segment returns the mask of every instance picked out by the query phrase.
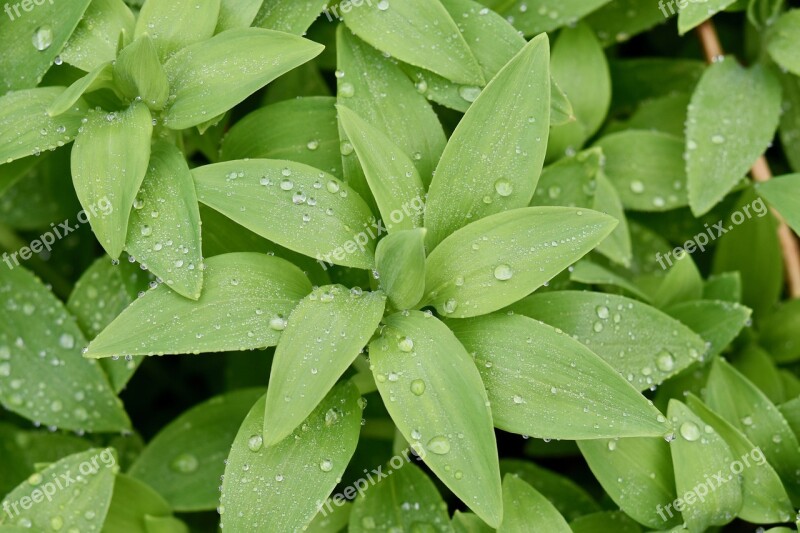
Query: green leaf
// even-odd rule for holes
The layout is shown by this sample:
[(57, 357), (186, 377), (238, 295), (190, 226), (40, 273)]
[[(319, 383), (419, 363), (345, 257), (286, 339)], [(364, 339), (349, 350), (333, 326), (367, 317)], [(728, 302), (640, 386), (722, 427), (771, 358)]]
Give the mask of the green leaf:
[(253, 25), (258, 27), (280, 31), (303, 36), (327, 4), (327, 0), (308, 0), (304, 2), (297, 2), (293, 0), (263, 0), (263, 4), (258, 12)]
[(255, 19), (264, 1), (265, 0), (221, 0), (218, 20), (215, 32), (218, 33), (231, 29), (245, 28), (251, 26)]
[(52, 117), (60, 115), (68, 111), (72, 106), (76, 104), (85, 93), (103, 88), (110, 87), (113, 81), (113, 68), (111, 62), (106, 62), (98, 65), (95, 69), (76, 81), (60, 94), (47, 108), (47, 114)]
[(101, 533), (150, 533), (147, 528), (147, 516), (168, 516), (172, 513), (169, 504), (152, 488), (146, 484), (128, 475), (120, 473), (115, 478), (111, 503)]
[(200, 201), (254, 232), (292, 250), (314, 257), (324, 266), (323, 260), (328, 263), (367, 269), (374, 267), (374, 240), (382, 232), (373, 222), (374, 218), (365, 202), (346, 184), (330, 175), (308, 166), (288, 161), (256, 159), (221, 163), (197, 168), (192, 171)]
[[(355, 500), (350, 518), (348, 532), (359, 533), (376, 529), (380, 531), (411, 531), (427, 529), (434, 531), (448, 530), (449, 518), (446, 505), (434, 484), (421, 469), (412, 464), (404, 464), (399, 468), (386, 467), (391, 476), (383, 481), (370, 487)], [(405, 455), (409, 458), (414, 456)], [(405, 453), (410, 454), (407, 449)]]
[[(148, 168), (151, 138), (153, 127), (149, 110), (144, 103), (134, 102), (129, 108), (121, 112), (107, 113), (103, 111), (90, 111), (87, 122), (77, 137), (72, 149), (71, 170), (76, 192), (98, 239), (111, 257), (115, 259), (119, 257), (125, 245), (131, 208)], [(98, 206), (101, 211), (97, 217)]]
[[(361, 410), (357, 388), (348, 381), (335, 387), (307, 420), (293, 435), (272, 446), (265, 446), (262, 439), (265, 398), (257, 401), (241, 426), (232, 446), (225, 471), (221, 500), (221, 526), (231, 531), (268, 531), (278, 524), (289, 531), (299, 530), (311, 522), (337, 483), (354, 453), (361, 428)], [(337, 417), (332, 423), (326, 413), (336, 408)]]
[(571, 24), (608, 3), (610, 0), (514, 0), (504, 3), (508, 6), (503, 8), (500, 13), (513, 19), (514, 26), (526, 35), (534, 35), (544, 32), (549, 32), (563, 26)]
[(571, 529), (565, 520), (545, 497), (524, 481), (514, 475), (508, 474), (503, 479), (503, 503), (504, 513), (503, 520), (498, 529), (499, 533), (536, 532), (571, 533)]
[[(109, 257), (105, 256), (94, 262), (76, 283), (67, 303), (67, 308), (74, 317), (89, 341), (106, 327), (127, 307), (135, 300), (139, 290), (143, 290), (147, 283), (142, 283), (143, 274), (139, 268), (129, 264), (113, 265)], [(125, 386), (141, 362), (142, 357), (129, 360), (118, 360), (104, 359), (99, 362), (104, 369), (115, 392), (119, 393)]]
[[(371, 125), (382, 132), (413, 161), (424, 184), (428, 185), (446, 144), (447, 139), (437, 116), (430, 104), (397, 65), (353, 35), (344, 26), (340, 24), (336, 38), (338, 78), (338, 101), (355, 112)], [(371, 194), (357, 156), (343, 143), (342, 156), (345, 180), (365, 198), (369, 198)]]
[[(209, 39), (184, 48), (171, 57), (164, 66), (174, 101), (168, 106), (163, 120), (165, 126), (177, 130), (195, 126), (225, 112), (282, 74), (312, 59), (322, 51), (323, 46), (292, 35), (256, 28), (225, 31)], [(274, 58), (268, 62), (264, 58)], [(231, 84), (233, 78), (237, 83)]]
[(513, 459), (505, 459), (500, 462), (501, 471), (502, 475), (511, 474), (525, 481), (546, 497), (567, 520), (573, 520), (579, 516), (599, 511), (600, 507), (584, 489), (569, 478), (540, 467), (531, 462)]
[[(278, 443), (292, 433), (321, 401), (368, 343), (378, 327), (384, 311), (386, 297), (380, 292), (367, 292), (351, 291), (340, 285), (329, 285), (315, 290), (301, 301), (288, 317), (287, 326), (278, 343), (273, 361), (266, 401), (266, 413), (264, 419), (264, 443), (268, 446)], [(328, 337), (326, 342), (319, 342), (324, 337)], [(338, 416), (335, 410), (331, 416)]]
[(668, 514), (664, 508), (671, 504), (676, 498), (675, 483), (669, 445), (662, 438), (630, 438), (626, 439), (577, 441), (578, 446), (590, 469), (610, 498), (627, 514), (640, 523), (657, 530), (663, 530), (682, 523), (679, 513)]
[(596, 211), (604, 213), (616, 219), (619, 223), (608, 237), (598, 245), (596, 250), (616, 263), (625, 266), (629, 266), (632, 258), (632, 247), (630, 233), (620, 196), (603, 172), (599, 172), (595, 177), (597, 186), (592, 207)]
[(592, 206), (597, 187), (595, 179), (601, 168), (601, 162), (605, 160), (601, 149), (593, 148), (580, 153), (574, 157), (565, 157), (544, 168), (530, 204), (532, 206), (552, 206), (581, 207), (588, 208)]
[(617, 533), (641, 533), (641, 526), (621, 511), (603, 511), (582, 516), (569, 523), (573, 533), (603, 533), (607, 531), (613, 531)]
[(388, 232), (414, 229), (422, 226), (425, 192), (422, 181), (411, 159), (383, 133), (369, 124), (357, 114), (343, 105), (338, 105), (337, 109), (340, 123), (355, 150), (367, 180), (370, 190), (376, 201)]
[(129, 475), (155, 488), (175, 510), (185, 512), (212, 510), (218, 505), (219, 496), (217, 483), (224, 470), (223, 460), (227, 457), (239, 427), (252, 406), (264, 394), (262, 389), (245, 389), (217, 396), (185, 412), (173, 420), (150, 441), (129, 470)]
[[(644, 101), (681, 93), (688, 94), (693, 92), (699, 80), (707, 68), (703, 61), (695, 59), (639, 58), (612, 61), (609, 65), (614, 83), (614, 107), (635, 108)], [(646, 0), (614, 0), (607, 8), (615, 8), (616, 14), (623, 13), (625, 9), (635, 9), (639, 14), (653, 10), (661, 23), (664, 18), (655, 4)], [(614, 34), (604, 36), (614, 42)], [(606, 9), (602, 9), (596, 14), (600, 15)]]
[(741, 473), (742, 493), (742, 506), (737, 515), (745, 520), (756, 523), (787, 522), (793, 511), (793, 507), (777, 474), (757, 448), (737, 429), (711, 410), (694, 395), (690, 394), (687, 397), (687, 405), (705, 424), (709, 424), (726, 442), (735, 456), (742, 462), (746, 456), (753, 461), (747, 463)]
[(800, 174), (792, 174), (772, 179), (766, 182), (755, 184), (755, 188), (758, 194), (767, 200), (771, 206), (778, 210), (787, 223), (795, 232), (800, 234)]
[[(338, 127), (334, 97), (302, 97), (276, 103), (254, 111), (235, 124), (224, 137), (220, 151), (220, 161), (235, 160), (248, 158), (283, 159), (305, 164), (323, 170), (340, 178), (343, 176)], [(262, 126), (269, 123), (268, 129)]]
[(750, 343), (740, 350), (732, 365), (762, 391), (773, 403), (777, 404), (785, 401), (784, 381), (771, 355), (756, 344)]
[(440, 313), (455, 318), (461, 318), (489, 313), (510, 304), (531, 293), (588, 252), (610, 233), (615, 224), (614, 219), (593, 211), (554, 207), (534, 207), (511, 210), (484, 218), (457, 231), (429, 254), (426, 267), (426, 295), (423, 305), (434, 305)]
[[(670, 4), (666, 0), (664, 9), (656, 2), (649, 0), (612, 0), (601, 8), (597, 10), (586, 18), (587, 23), (594, 29), (603, 46), (608, 46), (613, 44), (627, 41), (632, 37), (655, 26), (664, 22), (665, 18), (669, 17), (668, 11)], [(669, 14), (674, 15), (674, 10)]]
[[(481, 68), (455, 23), (439, 0), (410, 0), (392, 4), (368, 2), (362, 5), (350, 4), (348, 10), (343, 4), (338, 8), (345, 23), (353, 33), (371, 45), (406, 63), (429, 70), (457, 83), (480, 86), (484, 84)], [(340, 16), (331, 9), (335, 17)]]
[(713, 300), (679, 301), (668, 307), (664, 311), (690, 328), (703, 338), (709, 346), (706, 356), (707, 358), (721, 353), (738, 335), (749, 322), (751, 314), (750, 309), (735, 302), (728, 302)]
[[(85, 340), (73, 317), (69, 315), (61, 304), (40, 281), (20, 266), (11, 271), (4, 266), (0, 268), (0, 291), (6, 304), (0, 308), (0, 398), (6, 409), (43, 424), (64, 429), (103, 432), (119, 431), (131, 427), (128, 418), (97, 363), (83, 360), (80, 352)], [(38, 390), (35, 396), (23, 396), (24, 390)]]
[(784, 97), (782, 105), (783, 112), (781, 116), (780, 127), (780, 134), (781, 142), (784, 148), (784, 153), (792, 169), (796, 172), (800, 172), (800, 77), (786, 73), (782, 73), (781, 76)]
[(432, 250), (449, 235), (471, 221), (511, 209), (526, 206), (530, 203), (544, 161), (549, 125), (550, 102), (549, 47), (546, 34), (534, 39), (513, 58), (491, 81), (472, 105), (452, 135), (443, 154), (430, 187), (425, 216), (425, 225), (429, 231), (427, 243)]
[(284, 260), (260, 254), (238, 253), (212, 257), (206, 260), (205, 289), (197, 301), (188, 300), (162, 285), (148, 292), (123, 311), (89, 346), (86, 357), (97, 358), (124, 355), (153, 355), (157, 354), (215, 352), (261, 348), (275, 345), (285, 325), (285, 318), (301, 298), (310, 292), (312, 286), (299, 269)]
[(665, 512), (680, 511), (687, 529), (691, 531), (704, 531), (711, 526), (728, 524), (737, 514), (742, 507), (742, 488), (740, 478), (730, 473), (731, 464), (736, 459), (724, 438), (680, 401), (673, 399), (669, 402), (668, 415), (677, 429), (677, 436), (670, 446), (677, 492), (680, 496), (680, 509), (672, 509), (668, 506)]
[(131, 100), (140, 98), (153, 110), (162, 110), (167, 101), (170, 90), (166, 75), (160, 61), (152, 39), (147, 34), (143, 34), (135, 41), (122, 50), (113, 65), (114, 79), (121, 92)]
[(611, 98), (611, 82), (607, 60), (600, 44), (591, 29), (585, 23), (580, 23), (574, 27), (562, 30), (554, 44), (551, 56), (551, 68), (553, 79), (566, 94), (572, 106), (576, 120), (565, 124), (551, 128), (547, 151), (547, 160), (557, 159), (578, 149), (597, 131), (607, 115)]
[(678, 26), (679, 34), (683, 35), (710, 18), (717, 13), (724, 10), (738, 0), (712, 0), (701, 3), (690, 2), (684, 7), (680, 8), (678, 14)]
[(64, 90), (64, 87), (43, 87), (12, 92), (0, 97), (0, 163), (5, 164), (30, 155), (37, 155), (46, 150), (53, 150), (70, 142), (78, 134), (82, 118), (86, 115), (88, 107), (85, 102), (77, 98), (67, 107), (71, 108), (56, 118), (47, 114), (48, 107), (58, 99)]
[[(688, 205), (686, 189), (686, 174), (683, 157), (684, 147), (681, 138), (655, 131), (628, 130), (603, 137), (597, 143), (606, 157), (605, 173), (616, 188), (625, 208), (640, 211), (653, 211), (660, 212)], [(638, 149), (630, 150), (635, 145)]]
[(64, 528), (87, 531), (103, 523), (110, 504), (112, 490), (119, 467), (116, 463), (116, 453), (112, 448), (100, 449), (96, 448), (66, 457), (33, 475), (7, 495), (2, 504), (5, 511), (0, 517), (0, 524), (7, 522), (10, 516), (19, 525), (33, 531), (50, 531)]
[(19, 3), (9, 3), (0, 19), (0, 50), (3, 50), (3, 67), (0, 71), (0, 94), (36, 87), (62, 50), (90, 4), (90, 0), (77, 0), (67, 3), (53, 3), (40, 0), (39, 4), (23, 2), (21, 11)]
[(715, 275), (711, 275), (706, 281), (703, 292), (703, 299), (712, 300), (717, 300), (735, 303), (741, 302), (741, 279), (738, 272), (728, 272)]
[(800, 299), (795, 299), (782, 303), (768, 318), (760, 327), (759, 344), (763, 346), (777, 363), (792, 363), (800, 360)]
[(352, 510), (353, 505), (344, 501), (341, 506), (334, 505), (331, 511), (326, 514), (319, 512), (307, 527), (306, 532), (311, 533), (339, 533), (347, 527), (349, 521), (349, 517)]
[(479, 373), (472, 359), (450, 330), (433, 316), (416, 310), (388, 316), (380, 337), (370, 343), (370, 360), (380, 394), (388, 411), (401, 433), (441, 481), (489, 525), (497, 528), (502, 516), (501, 489), (496, 445), (488, 399)]
[(138, 17), (134, 35), (136, 39), (146, 34), (150, 36), (161, 60), (167, 60), (180, 50), (189, 46), (206, 40), (212, 37), (216, 27), (220, 10), (220, 0), (209, 0), (199, 3), (194, 0), (147, 0), (142, 7)]
[(121, 0), (92, 0), (83, 17), (64, 48), (60, 54), (61, 59), (66, 63), (87, 72), (92, 71), (102, 64), (113, 61), (116, 57), (121, 34), (124, 38), (125, 43), (130, 42), (134, 33), (136, 19), (130, 8)]
[(412, 308), (421, 300), (424, 294), (425, 251), (424, 242), (426, 230), (422, 228), (397, 232), (388, 235), (379, 241), (376, 250), (376, 265), (379, 275), (380, 287), (387, 295), (390, 302), (395, 308), (400, 310)]
[(577, 262), (570, 273), (570, 280), (580, 283), (592, 285), (606, 285), (621, 288), (632, 296), (647, 303), (651, 303), (651, 298), (638, 287), (625, 278), (602, 266), (585, 259)]
[(796, 75), (800, 76), (800, 58), (798, 58), (797, 51), (800, 46), (800, 9), (791, 9), (780, 16), (773, 26), (769, 29), (767, 47), (769, 53), (773, 60), (783, 68)]
[[(740, 225), (728, 224), (714, 230), (719, 237), (712, 264), (712, 272), (719, 273), (738, 271), (742, 281), (742, 303), (751, 308), (758, 319), (770, 312), (779, 299), (783, 286), (783, 266), (782, 253), (777, 231), (777, 222), (762, 200), (756, 196), (752, 189), (747, 189), (736, 203), (730, 217), (731, 222), (735, 221), (733, 213), (739, 213), (739, 219), (744, 221)], [(749, 210), (745, 216), (741, 216), (745, 209)], [(721, 230), (725, 230), (724, 234), (720, 236)]]
[(704, 214), (720, 201), (743, 176), (771, 142), (778, 124), (781, 101), (781, 90), (779, 82), (772, 73), (757, 65), (749, 69), (743, 69), (732, 57), (712, 64), (705, 72), (693, 94), (688, 114), (686, 136), (687, 159), (686, 164), (688, 184), (689, 202), (693, 213), (697, 216)]
[(795, 504), (800, 496), (800, 472), (796, 469), (800, 461), (800, 449), (797, 438), (784, 418), (772, 402), (752, 383), (725, 361), (717, 359), (713, 364), (703, 396), (706, 405), (739, 430), (755, 445), (759, 447), (768, 461), (781, 478), (788, 493)]
[(200, 217), (194, 183), (191, 172), (180, 150), (169, 143), (160, 140), (153, 146), (148, 171), (134, 204), (129, 223), (126, 250), (148, 269), (164, 281), (169, 287), (185, 297), (197, 300), (200, 296), (203, 280), (203, 263), (201, 246)]
[(640, 391), (660, 383), (696, 362), (706, 350), (704, 342), (700, 337), (684, 325), (654, 308), (640, 302), (616, 295), (573, 291), (560, 291), (532, 295), (509, 308), (513, 311), (544, 322), (568, 333), (606, 361)]
[(547, 325), (524, 316), (499, 314), (449, 321), (448, 325), (475, 360), (488, 393), (495, 426), (506, 431), (541, 438), (574, 440), (583, 439), (663, 435), (671, 428), (659, 411), (607, 363), (571, 337)]
[(675, 93), (642, 101), (628, 118), (623, 120), (617, 119), (612, 121), (604, 131), (608, 134), (628, 130), (636, 130), (657, 131), (677, 137), (683, 137), (684, 133), (688, 106), (692, 95), (688, 93)]
[(688, 253), (683, 252), (675, 258), (675, 263), (670, 268), (658, 287), (653, 297), (654, 305), (662, 309), (678, 303), (702, 299), (703, 279), (696, 265)]

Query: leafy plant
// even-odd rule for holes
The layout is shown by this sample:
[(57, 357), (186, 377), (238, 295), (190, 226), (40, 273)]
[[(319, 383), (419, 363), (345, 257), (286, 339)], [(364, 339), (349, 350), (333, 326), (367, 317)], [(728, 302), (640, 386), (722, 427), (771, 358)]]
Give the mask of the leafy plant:
[[(778, 1), (685, 2), (504, 0), (359, 0), (296, 2), (285, 0), (80, 0), (63, 6), (29, 1), (7, 5), (0, 21), (0, 249), (0, 447), (1, 531), (372, 531), (739, 531), (745, 522), (792, 532), (800, 499), (799, 258), (797, 242), (800, 145), (799, 12)], [(710, 64), (700, 61), (691, 29)], [(720, 41), (737, 46), (725, 57)]]

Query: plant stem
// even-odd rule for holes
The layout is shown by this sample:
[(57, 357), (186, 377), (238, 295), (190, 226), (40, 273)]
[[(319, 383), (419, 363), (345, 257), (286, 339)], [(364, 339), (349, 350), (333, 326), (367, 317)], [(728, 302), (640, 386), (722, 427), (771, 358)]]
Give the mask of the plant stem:
[[(781, 247), (786, 275), (788, 292), (792, 298), (800, 298), (800, 248), (794, 235), (779, 213), (773, 209), (772, 212), (778, 222), (778, 235)], [(723, 49), (712, 21), (708, 19), (697, 28), (697, 33), (702, 45), (707, 63), (713, 63), (715, 59), (724, 55)], [(765, 156), (761, 155), (751, 168), (751, 175), (755, 181), (763, 182), (772, 178), (772, 173)]]

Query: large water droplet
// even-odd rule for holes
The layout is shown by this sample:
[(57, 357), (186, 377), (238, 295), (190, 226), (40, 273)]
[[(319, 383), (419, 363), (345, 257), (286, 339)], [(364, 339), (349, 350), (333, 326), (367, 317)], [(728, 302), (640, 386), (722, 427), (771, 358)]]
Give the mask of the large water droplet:
[(260, 450), (263, 444), (263, 439), (261, 435), (256, 434), (251, 436), (248, 440), (248, 447), (251, 451), (256, 452)]
[(47, 49), (51, 46), (53, 39), (53, 33), (52, 28), (48, 25), (44, 25), (37, 28), (34, 32), (32, 38), (32, 42), (35, 48), (40, 51), (43, 51)]
[(682, 437), (688, 441), (695, 441), (699, 439), (701, 434), (700, 430), (696, 424), (692, 422), (688, 421), (681, 424), (679, 431)]
[(510, 280), (513, 276), (513, 271), (510, 266), (505, 264), (502, 264), (497, 266), (494, 270), (494, 276), (497, 280), (504, 281)]
[(417, 396), (420, 396), (424, 394), (426, 387), (426, 385), (424, 381), (420, 379), (416, 379), (411, 382), (410, 388), (411, 392)]
[(170, 464), (171, 469), (180, 473), (191, 473), (197, 470), (199, 465), (199, 461), (195, 455), (187, 453), (183, 453), (176, 457)]
[(495, 191), (501, 196), (506, 197), (510, 196), (513, 192), (513, 185), (509, 179), (503, 178), (499, 178), (494, 184)]
[(408, 353), (412, 351), (414, 347), (414, 343), (412, 339), (408, 337), (402, 337), (398, 342), (398, 348), (403, 352)]
[(433, 453), (440, 455), (444, 455), (450, 452), (451, 446), (449, 440), (444, 436), (440, 435), (435, 437), (434, 437), (427, 443), (426, 448)]

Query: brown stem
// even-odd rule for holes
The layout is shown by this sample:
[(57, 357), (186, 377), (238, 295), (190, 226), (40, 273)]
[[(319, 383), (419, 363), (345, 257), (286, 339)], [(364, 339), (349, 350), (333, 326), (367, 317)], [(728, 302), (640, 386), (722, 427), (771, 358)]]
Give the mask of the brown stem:
[[(781, 216), (773, 208), (772, 212), (778, 220), (778, 234), (782, 250), (788, 290), (791, 297), (796, 298), (800, 297), (800, 248), (794, 235)], [(707, 20), (697, 27), (697, 33), (701, 42), (707, 63), (713, 63), (717, 57), (721, 57), (724, 53), (715, 28), (711, 20)], [(751, 174), (754, 180), (761, 182), (771, 179), (772, 173), (765, 156), (761, 155), (751, 168)]]

